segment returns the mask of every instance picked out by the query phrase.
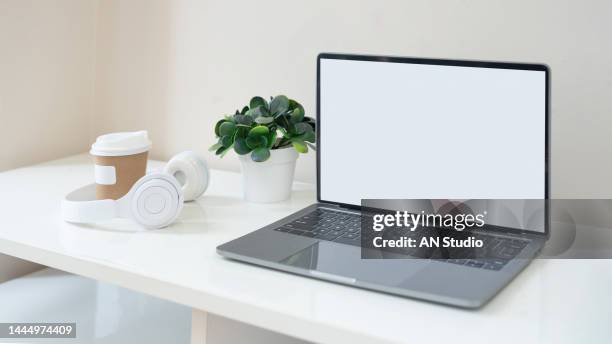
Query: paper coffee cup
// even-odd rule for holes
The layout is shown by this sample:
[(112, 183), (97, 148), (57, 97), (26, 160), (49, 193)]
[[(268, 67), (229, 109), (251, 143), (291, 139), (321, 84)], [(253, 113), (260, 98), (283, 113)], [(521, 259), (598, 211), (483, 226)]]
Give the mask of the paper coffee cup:
[(139, 131), (135, 132), (127, 132), (115, 133), (99, 136), (91, 147), (90, 154), (94, 157), (95, 167), (96, 199), (112, 199), (116, 200), (124, 196), (138, 180), (144, 176), (146, 172), (148, 153), (151, 147), (151, 142), (146, 131)]

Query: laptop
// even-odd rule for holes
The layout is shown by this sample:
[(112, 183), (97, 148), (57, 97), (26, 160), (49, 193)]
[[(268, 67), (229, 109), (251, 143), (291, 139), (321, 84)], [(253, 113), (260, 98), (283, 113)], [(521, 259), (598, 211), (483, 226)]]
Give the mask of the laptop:
[(218, 253), (226, 258), (313, 278), (386, 293), (466, 308), (477, 308), (483, 306), (529, 264), (542, 248), (549, 235), (549, 206), (528, 215), (500, 216), (487, 220), (487, 228), (476, 233), (505, 253), (504, 259), (475, 256), (459, 259), (447, 256), (423, 257), (416, 259), (363, 259), (361, 220), (368, 215), (363, 204), (364, 199), (446, 200), (549, 200), (549, 69), (545, 65), (533, 64), (338, 54), (322, 53), (317, 59), (317, 202), (285, 218), (217, 247)]

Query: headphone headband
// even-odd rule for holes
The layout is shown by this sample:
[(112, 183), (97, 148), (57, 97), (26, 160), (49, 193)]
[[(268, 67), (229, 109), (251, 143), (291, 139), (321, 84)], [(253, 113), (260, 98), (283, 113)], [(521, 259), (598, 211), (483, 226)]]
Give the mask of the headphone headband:
[(95, 200), (95, 184), (90, 184), (75, 190), (67, 195), (63, 201), (62, 206), (62, 215), (65, 221), (77, 223), (87, 223), (108, 220), (119, 216), (118, 206), (117, 201), (111, 199), (99, 200)]

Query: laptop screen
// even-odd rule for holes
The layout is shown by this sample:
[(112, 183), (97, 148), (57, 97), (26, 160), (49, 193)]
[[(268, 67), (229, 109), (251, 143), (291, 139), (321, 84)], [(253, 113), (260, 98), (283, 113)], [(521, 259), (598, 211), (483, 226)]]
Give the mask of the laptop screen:
[(439, 61), (435, 64), (402, 62), (352, 60), (323, 57), (319, 60), (319, 166), (320, 200), (351, 205), (361, 205), (361, 199), (373, 198), (390, 199), (544, 199), (546, 190), (546, 74), (544, 70), (517, 69), (517, 64), (511, 69), (462, 65), (446, 65)]

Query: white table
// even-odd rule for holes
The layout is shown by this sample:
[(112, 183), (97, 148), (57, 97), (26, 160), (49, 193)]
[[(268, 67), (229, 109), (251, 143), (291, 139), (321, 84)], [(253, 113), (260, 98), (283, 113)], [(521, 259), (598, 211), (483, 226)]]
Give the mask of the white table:
[[(548, 343), (610, 343), (612, 337), (612, 260), (536, 260), (489, 304), (477, 311), (469, 311), (342, 286), (256, 267), (224, 259), (216, 254), (215, 246), (256, 229), (306, 206), (315, 200), (313, 185), (295, 183), (292, 200), (270, 205), (249, 204), (241, 201), (240, 174), (212, 170), (210, 190), (196, 203), (187, 204), (179, 222), (168, 229), (144, 232), (125, 220), (114, 220), (98, 226), (80, 226), (64, 223), (60, 217), (60, 202), (66, 192), (93, 181), (93, 166), (85, 154), (34, 166), (0, 173), (0, 252), (80, 275), (111, 283), (193, 307), (193, 342), (202, 342), (205, 337), (206, 311), (264, 328), (311, 341), (329, 343), (347, 342), (356, 343), (424, 342), (515, 343), (541, 342)], [(150, 166), (163, 166), (158, 161)]]

